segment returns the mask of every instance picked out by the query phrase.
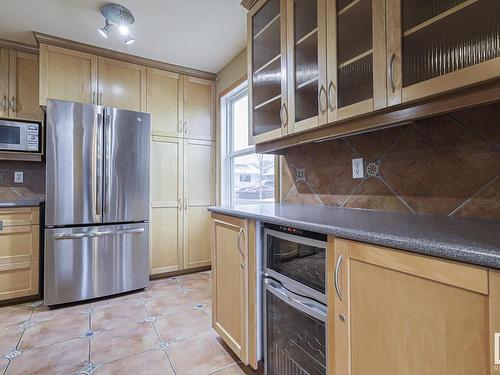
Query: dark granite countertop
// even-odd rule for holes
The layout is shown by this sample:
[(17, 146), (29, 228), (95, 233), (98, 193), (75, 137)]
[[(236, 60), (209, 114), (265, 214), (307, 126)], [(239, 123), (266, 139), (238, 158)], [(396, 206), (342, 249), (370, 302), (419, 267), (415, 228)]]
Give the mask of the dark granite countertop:
[(226, 206), (209, 207), (209, 211), (275, 224), (280, 224), (363, 242), (375, 244), (477, 265), (500, 269), (500, 221), (495, 220), (455, 218), (446, 216), (430, 216), (363, 210), (337, 208), (320, 206), (281, 204), (254, 204), (230, 207)]
[(0, 187), (0, 208), (17, 207), (32, 207), (40, 205), (44, 201), (45, 197), (43, 194), (32, 193), (29, 189), (22, 187)]

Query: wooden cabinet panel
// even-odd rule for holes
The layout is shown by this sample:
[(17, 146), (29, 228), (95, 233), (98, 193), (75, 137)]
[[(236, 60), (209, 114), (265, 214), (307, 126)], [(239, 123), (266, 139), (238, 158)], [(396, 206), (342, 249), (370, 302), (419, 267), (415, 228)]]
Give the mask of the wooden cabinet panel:
[(102, 57), (98, 57), (98, 81), (99, 103), (101, 105), (136, 111), (146, 111), (146, 67)]
[(185, 136), (192, 139), (211, 140), (215, 140), (214, 127), (214, 118), (215, 114), (214, 101), (214, 92), (215, 86), (213, 81), (186, 76), (184, 78), (184, 116)]
[(33, 230), (31, 225), (26, 226), (6, 226), (0, 232), (0, 258), (4, 258), (8, 257), (14, 259), (19, 259), (19, 257), (33, 256), (33, 249), (38, 247), (37, 243), (39, 238), (37, 230)]
[(9, 113), (9, 105), (8, 107), (9, 99), (9, 49), (0, 48), (0, 117), (7, 117)]
[(147, 111), (152, 115), (152, 134), (164, 136), (182, 136), (183, 132), (183, 121), (182, 117), (183, 103), (183, 90), (182, 77), (178, 74), (156, 69), (147, 68)]
[(183, 182), (183, 141), (179, 139), (154, 136), (151, 146), (151, 261), (152, 274), (175, 271), (182, 268), (182, 235), (183, 231), (182, 224), (183, 214), (182, 210)]
[(248, 247), (245, 239), (247, 238), (244, 234), (246, 224), (245, 220), (229, 218), (224, 221), (216, 218), (212, 222), (212, 260), (213, 306), (212, 318), (214, 328), (233, 351), (242, 361), (246, 361), (246, 318), (246, 304), (245, 285), (247, 276), (245, 261), (248, 256)]
[(469, 374), (485, 375), (490, 373), (490, 329), (489, 317), (499, 315), (490, 302), (495, 299), (491, 287), (497, 287), (486, 269), (448, 261), (410, 254), (400, 251), (339, 239), (329, 238), (329, 251), (335, 254), (335, 262), (328, 263), (328, 272), (334, 282), (338, 281), (338, 293), (332, 284), (328, 291), (329, 317), (329, 374), (343, 374), (360, 375), (368, 373), (381, 375), (406, 373), (419, 374), (439, 373), (444, 375)]
[(214, 201), (215, 173), (215, 148), (214, 143), (210, 142), (193, 140), (189, 139), (184, 141), (185, 165), (185, 185), (184, 190), (188, 206), (210, 206)]
[(9, 116), (22, 119), (39, 120), (43, 120), (43, 113), (39, 105), (38, 95), (39, 91), (39, 63), (37, 55), (20, 52), (11, 49), (10, 54), (10, 65), (9, 69), (10, 81), (9, 97), (11, 104)]
[(65, 100), (90, 104), (97, 104), (97, 57), (90, 54), (66, 49), (58, 47), (40, 44), (40, 105), (45, 106), (48, 98)]
[(184, 212), (184, 268), (186, 269), (211, 265), (210, 236), (210, 215), (207, 209), (207, 206), (189, 206)]

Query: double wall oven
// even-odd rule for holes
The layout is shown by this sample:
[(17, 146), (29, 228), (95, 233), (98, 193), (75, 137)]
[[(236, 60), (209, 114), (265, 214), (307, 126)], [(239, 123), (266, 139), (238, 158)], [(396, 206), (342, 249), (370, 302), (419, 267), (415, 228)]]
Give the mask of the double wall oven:
[(264, 355), (266, 375), (326, 375), (326, 323), (327, 311), (325, 290), (326, 286), (326, 236), (293, 228), (265, 224), (264, 229), (263, 243), (265, 251), (264, 296)]

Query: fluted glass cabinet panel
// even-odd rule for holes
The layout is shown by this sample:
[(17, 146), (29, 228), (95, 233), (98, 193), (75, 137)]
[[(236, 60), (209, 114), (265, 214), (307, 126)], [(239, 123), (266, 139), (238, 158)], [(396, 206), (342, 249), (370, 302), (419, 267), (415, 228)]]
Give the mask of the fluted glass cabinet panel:
[[(453, 12), (438, 20), (423, 17), (433, 17), (437, 11), (430, 6), (424, 7), (425, 14), (415, 14), (420, 24), (403, 32), (403, 87), (405, 87), (481, 63), (500, 56), (500, 0), (479, 0), (471, 4)], [(414, 0), (404, 0), (402, 9), (404, 22), (414, 25), (413, 19), (407, 14), (412, 7)], [(424, 1), (437, 9), (441, 10), (459, 1)]]
[(339, 108), (345, 107), (352, 104), (364, 101), (373, 97), (373, 62), (372, 55), (370, 54), (345, 66), (341, 66), (338, 72), (338, 89), (339, 97), (338, 104)]
[(254, 137), (281, 129), (280, 113), (282, 104), (283, 68), (283, 47), (282, 42), (283, 18), (281, 0), (269, 0), (261, 3), (257, 10), (249, 15), (249, 24), (251, 28), (249, 42), (251, 56), (249, 60), (251, 75), (251, 109), (252, 113), (251, 140), (255, 143)]

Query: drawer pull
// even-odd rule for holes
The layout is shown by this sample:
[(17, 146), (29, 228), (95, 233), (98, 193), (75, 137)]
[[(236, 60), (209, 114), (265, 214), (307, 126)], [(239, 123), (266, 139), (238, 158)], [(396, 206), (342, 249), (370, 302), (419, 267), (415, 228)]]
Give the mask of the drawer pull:
[(340, 254), (337, 261), (335, 269), (334, 278), (334, 284), (335, 290), (337, 295), (341, 302), (343, 300), (343, 296), (340, 289), (339, 280), (339, 275), (340, 269), (342, 262), (343, 258), (342, 254)]
[(4, 227), (3, 221), (0, 220), (0, 231), (3, 231), (3, 227)]

